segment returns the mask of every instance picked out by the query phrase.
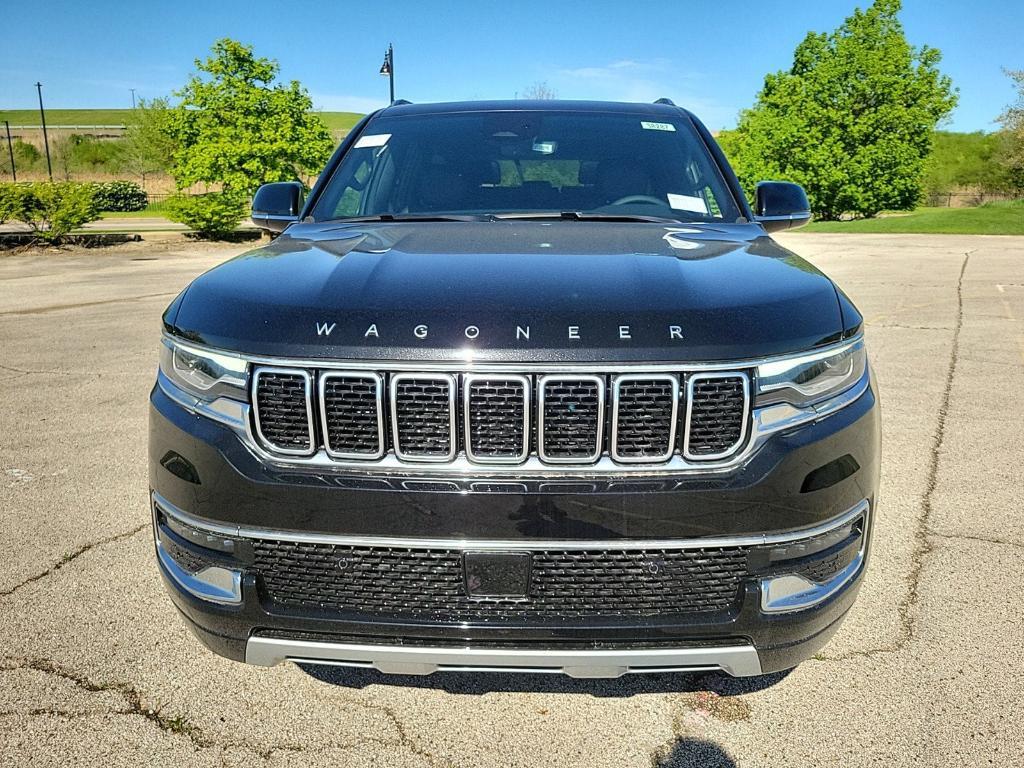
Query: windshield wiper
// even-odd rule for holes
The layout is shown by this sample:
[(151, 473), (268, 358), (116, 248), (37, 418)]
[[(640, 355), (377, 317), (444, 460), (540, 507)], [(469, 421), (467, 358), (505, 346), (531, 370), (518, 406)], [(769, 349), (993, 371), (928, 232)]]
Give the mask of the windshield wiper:
[(669, 223), (675, 224), (682, 223), (679, 219), (667, 217), (642, 215), (597, 213), (592, 213), (577, 211), (563, 211), (557, 212), (501, 213), (493, 215), (498, 219), (533, 220), (551, 220), (619, 222)]
[(381, 222), (454, 222), (494, 221), (495, 217), (490, 214), (398, 214), (384, 213), (372, 215), (341, 217), (324, 220), (325, 222), (336, 223)]

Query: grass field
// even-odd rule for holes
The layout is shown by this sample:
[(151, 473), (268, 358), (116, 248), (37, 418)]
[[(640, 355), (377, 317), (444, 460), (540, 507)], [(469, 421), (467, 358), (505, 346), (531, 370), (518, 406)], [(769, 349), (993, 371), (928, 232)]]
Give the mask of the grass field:
[[(131, 109), (46, 109), (47, 126), (58, 127), (72, 125), (123, 125), (130, 116)], [(346, 131), (352, 128), (363, 115), (350, 112), (318, 112), (331, 131)], [(12, 125), (39, 126), (39, 110), (0, 110), (0, 122), (7, 120)]]
[(1010, 202), (991, 202), (975, 208), (921, 208), (909, 214), (895, 214), (869, 219), (835, 222), (813, 222), (803, 230), (811, 232), (875, 233), (880, 234), (965, 234), (1024, 235), (1024, 201)]

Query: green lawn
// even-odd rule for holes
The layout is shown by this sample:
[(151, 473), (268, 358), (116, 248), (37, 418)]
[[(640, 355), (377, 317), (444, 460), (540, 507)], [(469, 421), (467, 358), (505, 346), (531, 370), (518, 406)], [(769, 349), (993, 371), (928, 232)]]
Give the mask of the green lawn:
[(909, 214), (894, 214), (871, 219), (836, 222), (813, 222), (801, 231), (895, 234), (969, 234), (1024, 235), (1024, 201), (987, 203), (976, 208), (920, 208)]
[[(124, 125), (130, 115), (131, 109), (46, 109), (47, 125), (55, 127), (70, 125)], [(352, 128), (363, 115), (350, 112), (318, 112), (329, 129), (333, 131), (346, 131)], [(36, 126), (40, 124), (38, 110), (29, 109), (27, 110), (0, 110), (0, 123), (7, 119), (12, 125), (27, 125)]]

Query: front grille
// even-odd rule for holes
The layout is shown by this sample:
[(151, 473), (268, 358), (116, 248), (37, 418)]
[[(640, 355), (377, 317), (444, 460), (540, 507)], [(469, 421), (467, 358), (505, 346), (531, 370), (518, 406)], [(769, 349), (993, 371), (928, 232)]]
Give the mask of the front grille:
[(533, 375), (498, 372), (488, 373), (395, 372), (256, 368), (253, 379), (255, 436), (274, 453), (309, 456), (321, 449), (328, 459), (370, 463), (429, 462), (536, 468), (540, 465), (592, 467), (672, 465), (676, 467), (734, 457), (746, 442), (750, 419), (749, 375), (744, 371)]
[(620, 377), (615, 380), (613, 400), (613, 439), (612, 454), (615, 459), (622, 461), (664, 460), (671, 456), (674, 449), (679, 393), (678, 379), (674, 376), (648, 376), (637, 375)]
[(481, 622), (517, 619), (559, 620), (594, 617), (630, 617), (723, 612), (737, 605), (742, 581), (747, 576), (747, 548), (739, 547), (683, 549), (533, 551), (530, 593), (526, 599), (470, 599), (463, 584), (462, 551), (451, 549), (368, 547), (256, 539), (254, 569), (258, 572), (264, 596), (276, 604), (335, 612), (452, 622)]
[(466, 449), (471, 458), (481, 461), (521, 461), (526, 459), (529, 451), (529, 412), (530, 382), (525, 376), (467, 376), (464, 384), (466, 423)]
[(382, 407), (383, 399), (381, 376), (374, 373), (360, 373), (330, 372), (323, 375), (320, 380), (321, 410), (324, 443), (329, 455), (341, 458), (374, 458), (382, 456), (385, 450)]
[(715, 458), (729, 454), (739, 446), (745, 436), (747, 421), (748, 381), (745, 375), (738, 374), (696, 374), (690, 377), (687, 408), (688, 416), (688, 425), (683, 454), (689, 458)]
[(539, 384), (540, 402), (539, 452), (542, 459), (553, 462), (586, 462), (596, 460), (601, 454), (604, 410), (605, 382), (600, 376), (551, 376), (542, 378)]
[(421, 460), (447, 460), (455, 455), (455, 384), (454, 377), (443, 375), (430, 376), (426, 375), (399, 374), (392, 377), (392, 411), (395, 448), (400, 457)]
[(264, 441), (274, 449), (284, 453), (310, 454), (313, 449), (313, 440), (310, 399), (311, 395), (310, 375), (304, 371), (296, 371), (281, 369), (259, 369), (255, 376), (255, 406), (257, 431)]

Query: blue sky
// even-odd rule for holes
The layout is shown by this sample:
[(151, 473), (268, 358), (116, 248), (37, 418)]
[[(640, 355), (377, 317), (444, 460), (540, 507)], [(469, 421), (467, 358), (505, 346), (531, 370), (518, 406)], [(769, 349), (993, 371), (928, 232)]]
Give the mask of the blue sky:
[[(714, 1), (557, 2), (462, 0), (440, 3), (381, 0), (377, 2), (226, 0), (147, 2), (0, 0), (0, 108), (36, 107), (34, 83), (41, 79), (49, 108), (130, 107), (130, 87), (146, 98), (167, 94), (187, 80), (195, 57), (204, 55), (215, 38), (229, 36), (254, 45), (259, 54), (279, 60), (284, 78), (301, 80), (320, 109), (365, 111), (384, 104), (388, 82), (377, 74), (387, 42), (395, 43), (397, 96), (419, 102), (481, 98), (509, 98), (543, 80), (561, 97), (648, 101), (665, 95), (695, 111), (712, 128), (731, 127), (739, 110), (751, 104), (766, 72), (789, 67), (794, 47), (809, 30), (830, 31), (854, 8), (856, 0), (789, 0), (785, 3)], [(937, 46), (944, 54), (942, 67), (960, 89), (960, 104), (947, 127), (954, 130), (993, 130), (994, 120), (1015, 95), (1000, 67), (1024, 69), (1024, 3), (1019, 0), (905, 0), (902, 18), (911, 43)]]

